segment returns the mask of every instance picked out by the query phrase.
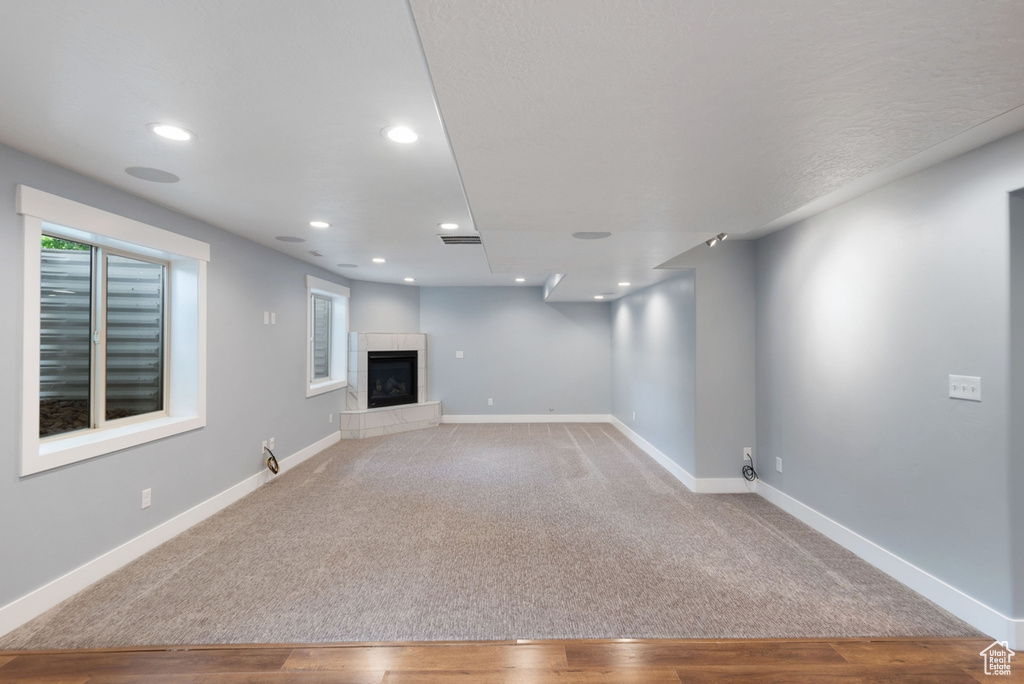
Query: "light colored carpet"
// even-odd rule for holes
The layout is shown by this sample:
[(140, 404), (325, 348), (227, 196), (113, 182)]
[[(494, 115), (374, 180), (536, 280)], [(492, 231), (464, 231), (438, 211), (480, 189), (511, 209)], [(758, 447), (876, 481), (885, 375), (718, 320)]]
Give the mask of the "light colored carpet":
[(533, 425), (450, 425), (392, 436), (341, 442), (2, 639), (0, 648), (65, 648), (179, 644), (639, 637), (643, 638), (911, 636), (976, 636), (977, 631), (755, 495), (694, 495), (607, 424)]

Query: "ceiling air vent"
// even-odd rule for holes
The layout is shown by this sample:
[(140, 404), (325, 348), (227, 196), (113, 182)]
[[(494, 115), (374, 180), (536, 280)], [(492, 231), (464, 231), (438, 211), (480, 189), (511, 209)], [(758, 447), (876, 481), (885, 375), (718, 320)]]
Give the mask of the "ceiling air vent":
[(477, 245), (481, 244), (481, 238), (477, 235), (439, 235), (440, 239), (447, 245)]

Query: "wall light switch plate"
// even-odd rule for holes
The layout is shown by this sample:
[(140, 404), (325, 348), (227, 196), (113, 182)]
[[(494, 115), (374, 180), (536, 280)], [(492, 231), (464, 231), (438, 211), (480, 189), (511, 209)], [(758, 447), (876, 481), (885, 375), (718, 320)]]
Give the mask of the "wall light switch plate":
[(263, 315), (263, 324), (268, 326), (269, 322), (269, 312), (264, 310)]
[(460, 350), (455, 352), (455, 358), (460, 359), (464, 358), (464, 352)]
[(981, 378), (972, 376), (949, 375), (949, 397), (952, 398), (981, 402)]
[(776, 457), (776, 471), (780, 473), (784, 472), (783, 471), (782, 464), (782, 458), (780, 457)]
[(151, 506), (151, 488), (148, 488), (142, 491), (142, 503), (141, 508), (143, 509), (147, 508)]

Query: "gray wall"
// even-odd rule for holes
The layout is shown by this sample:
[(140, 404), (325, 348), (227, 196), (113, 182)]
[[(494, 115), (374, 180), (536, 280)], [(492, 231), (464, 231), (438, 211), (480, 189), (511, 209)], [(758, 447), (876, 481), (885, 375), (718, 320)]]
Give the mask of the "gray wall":
[(615, 417), (692, 475), (696, 473), (694, 428), (696, 412), (695, 364), (696, 360), (696, 331), (695, 274), (691, 269), (658, 284), (618, 299), (612, 304), (612, 412)]
[(1011, 302), (1011, 353), (1010, 442), (1010, 476), (1007, 482), (1011, 508), (1011, 527), (1013, 550), (1014, 602), (1015, 609), (1014, 616), (1024, 619), (1024, 454), (1018, 445), (1024, 444), (1024, 197), (1022, 191), (1010, 199)]
[[(0, 543), (5, 561), (0, 564), (0, 606), (20, 597), (258, 472), (262, 467), (261, 440), (275, 436), (278, 456), (285, 457), (337, 431), (327, 415), (342, 409), (344, 391), (304, 398), (306, 319), (304, 274), (308, 273), (337, 282), (344, 280), (241, 238), (9, 148), (0, 146), (0, 252), (6, 255), (5, 267), (0, 270), (0, 316), (9, 323), (0, 329), (0, 431), (9, 438), (0, 458)], [(210, 243), (212, 251), (208, 272), (208, 423), (207, 428), (20, 479), (16, 437), (20, 429), (21, 328), (22, 274), (23, 228), (14, 207), (15, 184), (24, 184)], [(141, 491), (152, 487), (152, 508), (140, 510)], [(276, 326), (263, 326), (262, 311), (277, 312)]]
[(730, 240), (709, 248), (703, 244), (672, 260), (667, 267), (693, 269), (696, 277), (696, 381), (695, 476), (702, 478), (738, 477), (743, 464), (742, 448), (755, 446), (755, 242)]
[(420, 302), (419, 287), (352, 280), (350, 284), (350, 313), (349, 330), (357, 332), (407, 333), (419, 331), (419, 316)]
[[(463, 415), (554, 414), (610, 414), (610, 334), (608, 303), (550, 304), (543, 302), (540, 288), (524, 287), (425, 287), (420, 289), (420, 331), (428, 335), (428, 398), (442, 401), (442, 413)], [(465, 352), (462, 359), (454, 358), (457, 350)], [(489, 397), (494, 399), (493, 407), (486, 404)]]
[[(1017, 135), (885, 187), (757, 242), (757, 267), (757, 446), (763, 480), (1004, 614), (1014, 614), (1010, 521), (1011, 460), (1009, 446), (1009, 325), (1008, 192), (1024, 186), (1024, 135)], [(947, 398), (948, 374), (982, 376), (982, 403)], [(774, 458), (783, 457), (784, 473), (774, 472)]]

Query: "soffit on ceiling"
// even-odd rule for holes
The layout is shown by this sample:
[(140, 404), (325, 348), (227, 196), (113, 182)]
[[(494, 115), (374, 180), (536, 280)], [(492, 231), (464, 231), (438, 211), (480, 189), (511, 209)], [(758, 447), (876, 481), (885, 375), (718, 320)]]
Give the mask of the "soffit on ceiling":
[[(1013, 1), (974, 3), (929, 0), (785, 1), (770, 4), (715, 0), (622, 2), (614, 0), (513, 1), (411, 0), (442, 112), (471, 204), (494, 270), (507, 273), (524, 268), (565, 274), (554, 298), (584, 299), (628, 275), (643, 285), (665, 276), (653, 268), (722, 231), (738, 236), (771, 223), (816, 199), (949, 140), (1024, 103), (1024, 32), (1024, 3)], [(570, 240), (572, 231), (612, 231), (602, 246)]]

